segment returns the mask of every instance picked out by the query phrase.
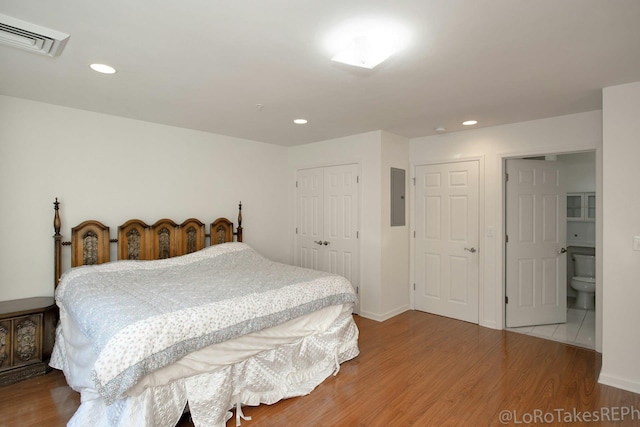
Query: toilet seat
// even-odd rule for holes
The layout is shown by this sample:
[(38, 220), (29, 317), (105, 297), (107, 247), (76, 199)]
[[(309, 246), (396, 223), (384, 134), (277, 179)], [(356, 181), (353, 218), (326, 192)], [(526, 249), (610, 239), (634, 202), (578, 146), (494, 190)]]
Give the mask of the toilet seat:
[(571, 278), (574, 280), (577, 280), (582, 282), (591, 283), (595, 284), (595, 278), (591, 277), (590, 277), (575, 276)]

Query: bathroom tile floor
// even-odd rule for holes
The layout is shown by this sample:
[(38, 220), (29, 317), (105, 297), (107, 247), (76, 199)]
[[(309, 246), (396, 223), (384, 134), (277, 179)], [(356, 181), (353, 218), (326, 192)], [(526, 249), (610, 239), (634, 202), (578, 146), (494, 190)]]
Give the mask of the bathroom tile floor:
[(517, 332), (561, 342), (589, 349), (595, 349), (595, 311), (572, 307), (573, 300), (568, 300), (567, 323), (520, 327), (516, 328), (508, 328), (509, 331)]

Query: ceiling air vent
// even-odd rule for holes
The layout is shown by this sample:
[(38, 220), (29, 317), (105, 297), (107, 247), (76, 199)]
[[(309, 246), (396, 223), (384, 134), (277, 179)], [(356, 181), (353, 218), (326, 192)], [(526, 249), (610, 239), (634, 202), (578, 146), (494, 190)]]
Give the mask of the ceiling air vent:
[(69, 35), (17, 19), (6, 15), (0, 14), (0, 44), (8, 45), (48, 56), (59, 56), (67, 42)]

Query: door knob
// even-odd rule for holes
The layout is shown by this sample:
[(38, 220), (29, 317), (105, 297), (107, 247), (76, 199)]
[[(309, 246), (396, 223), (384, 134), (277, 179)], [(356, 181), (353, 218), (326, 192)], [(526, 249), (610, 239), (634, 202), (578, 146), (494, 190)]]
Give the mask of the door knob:
[(313, 242), (319, 245), (321, 245), (324, 243), (321, 241), (315, 241)]
[(330, 244), (330, 242), (326, 241), (323, 242), (323, 243), (325, 246)]
[(567, 249), (565, 248), (561, 248), (558, 252), (558, 254), (562, 254), (567, 252)]
[(475, 253), (477, 250), (476, 249), (472, 247), (473, 248), (464, 248), (465, 251), (470, 251), (468, 252)]

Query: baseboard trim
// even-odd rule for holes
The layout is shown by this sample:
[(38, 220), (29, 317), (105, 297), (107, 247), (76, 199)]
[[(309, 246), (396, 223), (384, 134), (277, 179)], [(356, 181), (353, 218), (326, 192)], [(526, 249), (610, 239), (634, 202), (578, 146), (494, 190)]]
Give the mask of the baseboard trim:
[(389, 319), (398, 315), (402, 313), (410, 310), (409, 305), (404, 306), (400, 307), (382, 314), (368, 312), (366, 311), (362, 311), (358, 313), (361, 316), (373, 320), (381, 322)]
[(599, 383), (617, 388), (628, 391), (640, 394), (640, 383), (632, 381), (612, 375), (610, 375), (601, 372), (598, 379)]
[(499, 328), (495, 321), (481, 321), (480, 323), (479, 321), (479, 326), (485, 327), (487, 328), (499, 330), (504, 329), (500, 327)]

